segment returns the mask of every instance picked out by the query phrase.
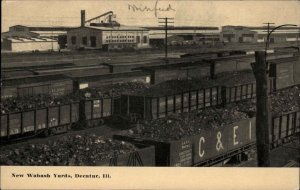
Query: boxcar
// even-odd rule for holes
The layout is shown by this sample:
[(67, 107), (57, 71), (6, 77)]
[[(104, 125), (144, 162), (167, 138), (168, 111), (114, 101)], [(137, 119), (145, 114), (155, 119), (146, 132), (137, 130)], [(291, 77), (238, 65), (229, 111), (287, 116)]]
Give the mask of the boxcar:
[(149, 74), (144, 72), (138, 71), (133, 71), (131, 72), (117, 73), (101, 75), (82, 76), (80, 75), (68, 75), (74, 82), (74, 90), (78, 90), (86, 88), (95, 88), (100, 87), (105, 85), (109, 85), (118, 83), (133, 82), (137, 82), (150, 83), (151, 78)]
[[(247, 70), (251, 70), (251, 63), (255, 61), (255, 56), (253, 55), (238, 55), (240, 56), (227, 57), (223, 57), (207, 59), (204, 59), (204, 61), (210, 64), (211, 70), (211, 78), (213, 78), (218, 74), (226, 72), (230, 72), (235, 71), (235, 72)], [(290, 58), (294, 56), (292, 53), (271, 53), (273, 54), (268, 54), (267, 59), (269, 60), (273, 60), (286, 58)]]
[(151, 76), (151, 84), (156, 84), (164, 82), (170, 80), (186, 79), (193, 78), (201, 78), (210, 77), (211, 75), (211, 69), (210, 64), (200, 61), (192, 61), (188, 62), (180, 61), (182, 62), (172, 64), (156, 66), (152, 66), (137, 68), (150, 74)]
[(18, 96), (22, 97), (23, 96), (28, 96), (40, 94), (47, 94), (55, 97), (65, 95), (71, 93), (73, 90), (73, 84), (72, 80), (67, 77), (63, 75), (47, 75), (43, 76), (35, 76), (23, 78), (17, 78), (5, 79), (2, 81), (1, 98), (13, 97)]
[(161, 65), (165, 64), (165, 61), (161, 59), (157, 58), (156, 59), (152, 59), (139, 61), (130, 62), (114, 63), (109, 64), (107, 63), (102, 64), (105, 65), (109, 67), (111, 72), (112, 73), (116, 73), (129, 72), (136, 69), (137, 68), (146, 66), (150, 66)]
[(300, 84), (299, 70), (300, 66), (300, 56), (294, 56), (296, 57), (278, 59), (270, 61), (270, 71), (269, 76), (274, 78), (274, 82), (273, 85), (275, 90), (278, 90), (286, 88), (295, 85)]

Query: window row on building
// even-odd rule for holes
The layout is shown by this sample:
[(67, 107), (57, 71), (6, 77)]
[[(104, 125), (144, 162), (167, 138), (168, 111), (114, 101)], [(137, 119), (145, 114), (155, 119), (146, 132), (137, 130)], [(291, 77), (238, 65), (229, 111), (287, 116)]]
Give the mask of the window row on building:
[(106, 39), (111, 38), (134, 38), (134, 36), (106, 36)]

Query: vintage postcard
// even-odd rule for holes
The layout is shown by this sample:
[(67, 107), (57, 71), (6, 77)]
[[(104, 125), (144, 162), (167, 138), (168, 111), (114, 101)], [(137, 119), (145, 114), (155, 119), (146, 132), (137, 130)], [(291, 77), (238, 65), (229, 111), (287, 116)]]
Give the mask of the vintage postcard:
[(3, 0), (1, 8), (1, 103), (0, 188), (4, 190), (19, 189), (193, 189), (281, 189), (299, 189), (300, 141), (300, 1), (276, 0), (255, 1), (197, 0)]

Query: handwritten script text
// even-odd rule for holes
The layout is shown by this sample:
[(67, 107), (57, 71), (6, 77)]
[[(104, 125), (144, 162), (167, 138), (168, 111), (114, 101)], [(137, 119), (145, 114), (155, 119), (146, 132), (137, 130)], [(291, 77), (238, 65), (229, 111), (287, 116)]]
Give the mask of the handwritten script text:
[(143, 5), (138, 6), (134, 4), (128, 4), (128, 10), (132, 10), (134, 12), (138, 11), (143, 12), (154, 12), (155, 17), (157, 17), (157, 13), (160, 12), (176, 11), (176, 10), (172, 8), (171, 4), (169, 4), (166, 8), (162, 8), (158, 7), (158, 4), (159, 0), (156, 0), (154, 7), (143, 6)]

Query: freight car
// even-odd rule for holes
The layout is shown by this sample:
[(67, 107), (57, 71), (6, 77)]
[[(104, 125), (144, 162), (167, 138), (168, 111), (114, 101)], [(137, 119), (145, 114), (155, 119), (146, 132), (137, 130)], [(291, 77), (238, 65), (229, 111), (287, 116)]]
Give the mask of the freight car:
[(99, 74), (98, 75), (102, 74), (102, 75), (111, 73), (111, 69), (107, 66), (100, 64), (98, 65), (79, 66), (65, 67), (64, 69), (63, 67), (47, 69), (36, 69), (32, 70), (38, 75), (53, 74), (53, 73), (58, 74), (62, 74), (69, 75), (67, 74), (74, 75), (80, 75), (84, 76), (93, 75)]
[(273, 82), (274, 90), (277, 90), (300, 84), (300, 56), (293, 56), (295, 57), (288, 58), (284, 58), (280, 59), (272, 60), (268, 63), (270, 64), (270, 69), (269, 76), (274, 78)]
[(74, 85), (74, 90), (79, 90), (87, 88), (95, 88), (107, 85), (111, 85), (120, 83), (133, 82), (139, 82), (146, 83), (146, 84), (151, 82), (151, 76), (147, 73), (140, 71), (133, 71), (131, 72), (115, 73), (102, 75), (98, 75), (82, 76), (80, 73), (79, 75), (75, 74), (71, 75), (66, 75), (73, 81)]
[(300, 112), (298, 111), (290, 112), (281, 114), (277, 116), (273, 116), (271, 121), (272, 121), (271, 125), (272, 127), (270, 131), (270, 135), (271, 147), (275, 148), (285, 143), (291, 139), (295, 134), (300, 133)]
[[(180, 58), (170, 59), (168, 65), (145, 66), (141, 67), (133, 68), (133, 70), (140, 70), (149, 73), (151, 76), (151, 84), (156, 84), (170, 80), (178, 79), (199, 78), (215, 78), (219, 74), (229, 72), (237, 72), (249, 70), (252, 70), (251, 63), (255, 61), (255, 57), (252, 55), (237, 55), (239, 56), (212, 58), (194, 57)], [(289, 58), (294, 56), (293, 53), (277, 53), (273, 54), (268, 54), (268, 59), (271, 60), (282, 58)]]
[(62, 64), (58, 66), (57, 65), (53, 65), (37, 67), (38, 66), (27, 67), (9, 68), (1, 70), (1, 78), (6, 79), (20, 77), (26, 77), (38, 75), (52, 75), (61, 74), (68, 75), (66, 74), (75, 75), (80, 75), (84, 76), (93, 75), (97, 75), (95, 74), (101, 75), (108, 74), (112, 72), (110, 67), (105, 65), (100, 64), (96, 65), (81, 66), (77, 66), (73, 64)]
[(140, 67), (149, 66), (160, 65), (165, 64), (165, 61), (161, 59), (157, 58), (158, 59), (152, 59), (139, 61), (131, 62), (112, 63), (111, 64), (105, 63), (102, 65), (108, 66), (110, 69), (111, 73), (116, 73), (129, 72), (136, 68)]
[(7, 140), (27, 137), (30, 136), (35, 136), (42, 133), (47, 136), (50, 134), (53, 134), (65, 132), (71, 127), (71, 125), (77, 122), (79, 118), (79, 102), (72, 102), (74, 103), (56, 105), (45, 107), (24, 110), (20, 111), (1, 114), (1, 140)]
[(45, 75), (43, 76), (35, 76), (23, 78), (18, 78), (6, 79), (2, 80), (1, 89), (1, 99), (15, 97), (30, 96), (40, 94), (48, 94), (55, 97), (65, 95), (70, 93), (73, 92), (73, 81), (69, 78), (63, 75)]
[(150, 66), (137, 68), (134, 70), (140, 70), (149, 73), (151, 76), (151, 84), (158, 84), (166, 81), (173, 80), (179, 80), (193, 78), (210, 78), (211, 74), (211, 67), (209, 63), (207, 63), (200, 61), (197, 61), (193, 62), (182, 62), (173, 64), (154, 66)]
[[(255, 57), (252, 55), (241, 55), (243, 56), (224, 57), (209, 59), (204, 59), (204, 62), (210, 63), (211, 78), (214, 78), (216, 74), (217, 75), (221, 73), (228, 72), (236, 72), (248, 70), (252, 70), (251, 65), (251, 63), (255, 61)], [(275, 53), (271, 54), (268, 54), (268, 60), (284, 59), (285, 58), (289, 59), (289, 58), (294, 56), (294, 54), (292, 53)]]
[(98, 70), (98, 65), (96, 70), (92, 71), (90, 69), (83, 71), (78, 69), (70, 71), (65, 71), (68, 73), (62, 74), (58, 74), (52, 75), (44, 74), (36, 76), (10, 78), (2, 79), (1, 90), (1, 99), (9, 98), (14, 97), (19, 97), (35, 95), (40, 94), (47, 94), (53, 96), (62, 96), (70, 93), (79, 90), (87, 88), (95, 88), (100, 87), (106, 85), (110, 85), (120, 83), (133, 82), (137, 82), (150, 83), (151, 78), (149, 74), (144, 72), (138, 71), (109, 74), (106, 73), (110, 70), (106, 67), (106, 71), (101, 65), (100, 72)]
[(175, 113), (189, 112), (190, 111), (207, 107), (215, 106), (221, 104), (221, 87), (217, 86), (211, 86), (213, 87), (201, 88), (202, 89), (173, 93), (169, 94), (161, 92), (155, 93), (151, 93), (151, 95), (144, 95), (140, 94), (132, 95), (122, 95), (119, 101), (121, 106), (120, 114), (124, 117), (129, 117), (131, 122), (136, 122), (142, 120), (149, 120), (166, 117), (168, 115)]
[[(16, 140), (30, 135), (34, 136), (43, 132), (46, 134), (48, 133), (65, 132), (71, 124), (73, 128), (84, 128), (100, 126), (107, 120), (111, 120), (115, 109), (119, 110), (119, 105), (115, 105), (116, 100), (123, 89), (123, 91), (129, 90), (130, 91), (135, 89), (144, 87), (144, 84), (128, 83), (109, 86), (111, 90), (115, 90), (117, 92), (107, 92), (107, 87), (103, 87), (98, 89), (91, 89), (80, 91), (61, 97), (56, 98), (48, 96), (44, 96), (40, 95), (36, 96), (11, 99), (1, 102), (1, 130), (4, 140)], [(39, 123), (45, 120), (39, 121), (44, 118), (48, 119), (47, 120), (44, 125)], [(15, 130), (16, 127), (18, 132), (9, 132)], [(70, 117), (74, 118), (70, 121)], [(11, 118), (16, 119), (11, 121)], [(41, 124), (44, 127), (40, 127)]]
[[(23, 66), (17, 67), (1, 68), (1, 78), (3, 79), (7, 78), (26, 77), (38, 75), (40, 74), (35, 71), (39, 70), (43, 70), (60, 69), (64, 69), (74, 67), (75, 65), (71, 63), (63, 63), (58, 65), (56, 64), (49, 65), (31, 66)], [(57, 74), (59, 73), (55, 73), (53, 74)]]
[[(157, 118), (161, 118), (174, 113), (189, 112), (196, 109), (201, 109), (213, 106), (224, 105), (227, 103), (240, 101), (253, 98), (256, 94), (256, 83), (252, 72), (246, 72), (234, 73), (230, 73), (225, 73), (217, 75), (214, 80), (201, 79), (181, 80), (173, 80), (165, 82), (152, 86), (145, 90), (137, 92), (137, 93), (123, 94), (120, 99), (121, 109), (119, 113), (120, 115), (129, 117), (131, 121), (156, 119)], [(115, 114), (119, 114), (116, 111)]]
[[(134, 143), (140, 142), (138, 143), (155, 146), (155, 157), (157, 166), (200, 166), (210, 164), (240, 153), (255, 146), (255, 118), (245, 118), (244, 114), (231, 110), (226, 114), (219, 112), (221, 110), (208, 109), (206, 114), (201, 114), (202, 112), (184, 116), (180, 115), (175, 119), (171, 117), (155, 122), (151, 122), (144, 126), (124, 132), (114, 136), (116, 139)], [(209, 122), (213, 115), (210, 114), (221, 114), (220, 119), (225, 121), (221, 123)], [(158, 126), (164, 124), (167, 126)], [(228, 120), (233, 119), (232, 122)], [(234, 115), (230, 115), (234, 112)]]
[(111, 118), (113, 114), (113, 111), (114, 97), (108, 97), (104, 98), (96, 98), (82, 99), (80, 100), (79, 115), (79, 120), (80, 122), (78, 123), (80, 128), (93, 127), (103, 125), (106, 119)]
[[(148, 133), (149, 129), (146, 127), (142, 129), (138, 128), (124, 132), (114, 136), (115, 139), (121, 140), (135, 144), (135, 143), (144, 144), (150, 146), (155, 146), (155, 160), (156, 166), (211, 166), (227, 159), (231, 157), (248, 151), (255, 148), (256, 140), (256, 135), (255, 118), (249, 118), (228, 124), (216, 129), (202, 129), (199, 134), (187, 136), (177, 139), (151, 137)], [(295, 111), (297, 112), (288, 113), (272, 117), (272, 121), (270, 137), (271, 147), (272, 149), (289, 141), (292, 136), (299, 134), (300, 130), (300, 111)], [(168, 129), (174, 133), (174, 129)], [(159, 128), (156, 130), (164, 130)]]

